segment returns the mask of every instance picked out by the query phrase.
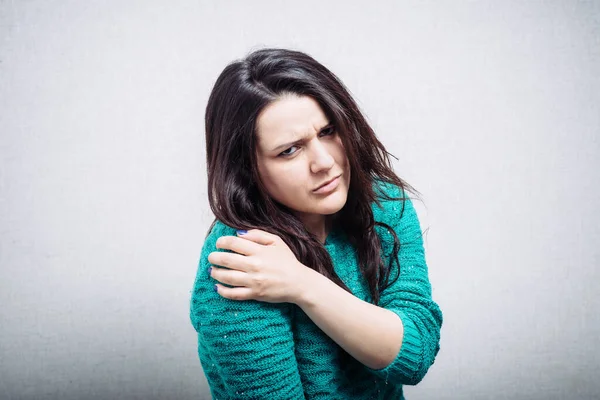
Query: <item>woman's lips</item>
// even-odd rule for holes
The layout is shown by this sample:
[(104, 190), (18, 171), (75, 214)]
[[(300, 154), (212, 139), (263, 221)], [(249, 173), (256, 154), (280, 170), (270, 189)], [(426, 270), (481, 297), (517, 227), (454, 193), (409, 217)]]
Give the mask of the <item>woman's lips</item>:
[(332, 181), (319, 188), (318, 189), (313, 191), (316, 194), (322, 194), (329, 193), (333, 191), (338, 187), (341, 175), (332, 180)]

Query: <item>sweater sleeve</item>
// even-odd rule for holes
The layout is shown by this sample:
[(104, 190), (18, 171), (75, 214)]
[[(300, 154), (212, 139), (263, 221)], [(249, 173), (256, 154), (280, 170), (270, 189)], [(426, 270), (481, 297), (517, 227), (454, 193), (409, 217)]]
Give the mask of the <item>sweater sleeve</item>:
[(190, 318), (198, 334), (198, 352), (207, 379), (214, 397), (220, 399), (270, 399), (274, 398), (289, 399), (305, 399), (295, 355), (291, 320), (292, 312), (289, 303), (272, 303), (249, 300), (244, 301), (227, 299), (214, 291), (214, 284), (218, 282), (207, 273), (209, 268), (208, 255), (214, 251), (230, 251), (216, 248), (215, 242), (220, 236), (235, 235), (235, 230), (217, 221), (214, 227), (204, 243), (192, 295)]
[(402, 200), (395, 200), (387, 202), (384, 207), (384, 214), (398, 237), (400, 244), (398, 255), (400, 266), (400, 273), (398, 277), (398, 264), (394, 261), (390, 276), (391, 285), (382, 292), (380, 298), (380, 306), (393, 312), (401, 319), (404, 329), (402, 344), (398, 354), (388, 366), (377, 370), (368, 368), (368, 370), (392, 383), (414, 385), (420, 382), (424, 377), (439, 351), (440, 331), (443, 319), (441, 310), (432, 299), (421, 229), (417, 214), (410, 199), (406, 196), (405, 195), (404, 208), (402, 213)]

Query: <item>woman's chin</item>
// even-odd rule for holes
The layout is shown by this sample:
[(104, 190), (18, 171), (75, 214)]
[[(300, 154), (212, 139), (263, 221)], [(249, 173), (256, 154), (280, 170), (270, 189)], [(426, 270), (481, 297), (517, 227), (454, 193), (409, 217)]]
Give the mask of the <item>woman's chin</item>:
[(341, 193), (335, 193), (318, 202), (315, 206), (315, 213), (324, 215), (328, 215), (335, 214), (343, 208), (346, 203), (347, 198), (347, 194)]

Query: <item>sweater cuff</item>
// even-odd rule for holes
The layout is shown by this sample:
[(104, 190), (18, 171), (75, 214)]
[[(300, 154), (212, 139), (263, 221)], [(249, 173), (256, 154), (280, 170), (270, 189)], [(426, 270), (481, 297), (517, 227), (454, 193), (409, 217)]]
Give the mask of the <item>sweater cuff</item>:
[(386, 378), (390, 377), (393, 379), (397, 377), (406, 384), (410, 384), (415, 379), (418, 374), (423, 361), (423, 345), (421, 336), (417, 328), (411, 319), (402, 310), (392, 308), (387, 310), (390, 310), (399, 316), (403, 325), (403, 338), (401, 348), (394, 360), (386, 367), (377, 370), (369, 368), (372, 372)]
[(407, 377), (411, 378), (417, 374), (423, 362), (423, 347), (422, 336), (411, 318), (401, 311), (392, 309), (401, 319), (404, 328), (402, 346), (396, 359), (392, 364), (397, 362)]

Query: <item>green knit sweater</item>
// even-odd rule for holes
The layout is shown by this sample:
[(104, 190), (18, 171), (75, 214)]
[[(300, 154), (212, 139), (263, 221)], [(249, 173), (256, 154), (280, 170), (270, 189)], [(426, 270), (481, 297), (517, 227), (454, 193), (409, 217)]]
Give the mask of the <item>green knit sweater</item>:
[[(291, 303), (271, 303), (252, 300), (244, 301), (226, 299), (213, 290), (216, 281), (208, 275), (208, 254), (216, 250), (215, 242), (220, 236), (235, 235), (236, 230), (217, 221), (204, 242), (191, 300), (191, 321), (198, 334), (198, 355), (214, 399), (270, 399), (277, 400), (302, 399), (404, 399), (402, 385), (415, 385), (421, 381), (438, 352), (442, 314), (438, 306), (432, 299), (420, 224), (411, 200), (381, 200), (381, 208), (372, 203), (375, 221), (385, 222), (394, 229), (400, 242), (400, 274), (396, 282), (381, 293), (379, 306), (392, 311), (400, 317), (405, 328), (401, 349), (392, 363), (383, 369), (373, 370), (351, 357), (351, 363), (342, 366), (339, 356), (340, 347), (313, 323), (300, 307)], [(323, 244), (331, 256), (336, 273), (359, 299), (371, 302), (368, 287), (360, 272), (355, 251), (342, 231), (333, 229)], [(375, 226), (382, 243), (382, 255), (387, 267), (394, 240), (386, 228)], [(399, 188), (388, 184), (375, 186), (396, 198), (401, 197)], [(394, 262), (390, 277), (391, 282), (397, 277), (397, 264)]]

